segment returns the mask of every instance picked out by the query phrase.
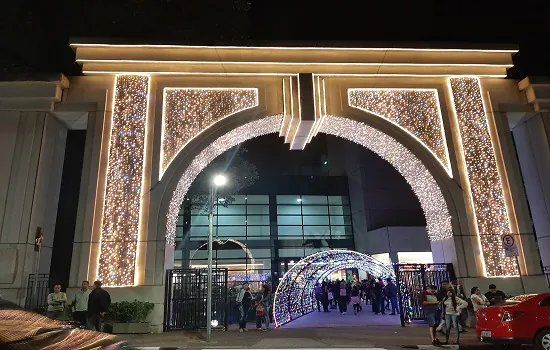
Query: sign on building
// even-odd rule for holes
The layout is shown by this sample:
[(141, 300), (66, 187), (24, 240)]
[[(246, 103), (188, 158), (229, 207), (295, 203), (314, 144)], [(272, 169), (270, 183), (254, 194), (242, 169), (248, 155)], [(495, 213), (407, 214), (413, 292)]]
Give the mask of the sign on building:
[(514, 257), (518, 256), (518, 250), (516, 242), (514, 235), (510, 234), (506, 234), (502, 235), (502, 242), (506, 257)]

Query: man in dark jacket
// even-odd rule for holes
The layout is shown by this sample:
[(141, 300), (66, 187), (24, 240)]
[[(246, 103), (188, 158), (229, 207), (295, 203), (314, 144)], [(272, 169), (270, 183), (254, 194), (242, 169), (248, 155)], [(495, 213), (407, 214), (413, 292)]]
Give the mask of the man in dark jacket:
[(398, 298), (398, 292), (396, 284), (394, 283), (393, 282), (391, 278), (386, 278), (387, 283), (384, 289), (384, 293), (391, 303), (392, 311), (391, 315), (396, 315), (396, 312), (399, 310), (397, 296)]
[(101, 281), (95, 281), (93, 286), (93, 290), (90, 292), (88, 300), (87, 321), (89, 329), (98, 331), (102, 331), (102, 327), (103, 319), (106, 314), (107, 313), (111, 303), (111, 299), (109, 293), (102, 289), (102, 285)]

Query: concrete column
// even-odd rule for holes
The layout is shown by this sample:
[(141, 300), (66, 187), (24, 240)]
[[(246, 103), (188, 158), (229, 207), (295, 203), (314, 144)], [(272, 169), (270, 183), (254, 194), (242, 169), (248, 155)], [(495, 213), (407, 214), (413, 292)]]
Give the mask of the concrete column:
[(44, 228), (44, 239), (40, 262), (40, 273), (49, 273), (51, 254), (63, 164), (67, 128), (46, 112), (0, 111), (0, 150), (0, 203), (0, 274), (0, 293), (7, 299), (23, 305), (29, 273), (34, 273), (35, 265), (34, 236), (37, 225)]
[(522, 123), (516, 125), (512, 130), (522, 174), (537, 238), (538, 248), (541, 256), (542, 264), (545, 268), (550, 268), (550, 152), (550, 112), (540, 112)]

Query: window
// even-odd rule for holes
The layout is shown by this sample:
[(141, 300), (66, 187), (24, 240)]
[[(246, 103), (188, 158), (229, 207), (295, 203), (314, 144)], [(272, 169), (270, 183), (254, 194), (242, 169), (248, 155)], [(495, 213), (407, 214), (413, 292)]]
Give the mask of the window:
[[(349, 203), (348, 196), (328, 196), (306, 195), (277, 195), (277, 220), (279, 236), (285, 239), (352, 239), (353, 235)], [(302, 230), (297, 229), (302, 224)]]

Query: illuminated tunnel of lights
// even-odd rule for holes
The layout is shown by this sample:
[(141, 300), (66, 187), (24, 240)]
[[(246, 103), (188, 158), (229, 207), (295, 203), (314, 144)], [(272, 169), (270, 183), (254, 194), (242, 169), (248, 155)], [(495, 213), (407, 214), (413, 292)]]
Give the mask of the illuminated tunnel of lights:
[(314, 311), (316, 303), (314, 293), (315, 284), (322, 281), (326, 278), (333, 272), (345, 269), (350, 269), (354, 268), (367, 272), (376, 277), (381, 277), (385, 279), (389, 277), (394, 278), (395, 274), (391, 265), (380, 261), (370, 256), (353, 251), (347, 250), (328, 250), (310, 255), (301, 260), (284, 274), (275, 293), (273, 312), (275, 324), (277, 327), (287, 323), (299, 317)]

